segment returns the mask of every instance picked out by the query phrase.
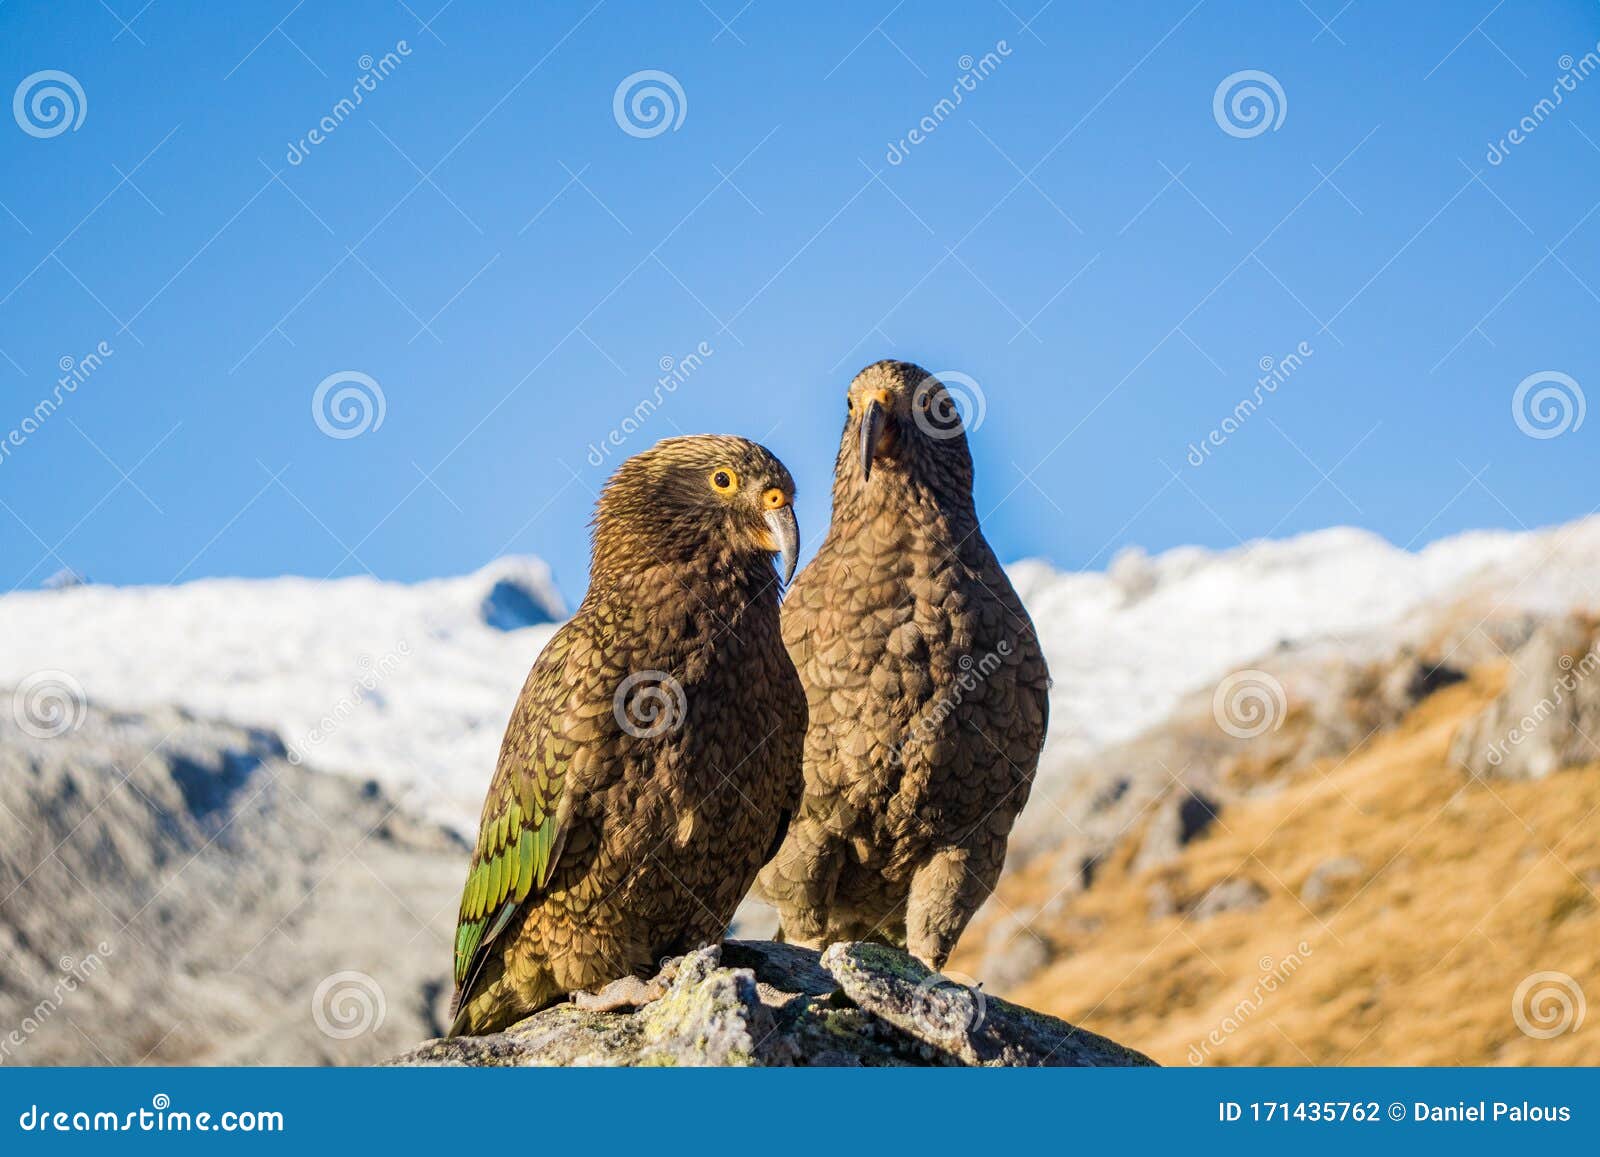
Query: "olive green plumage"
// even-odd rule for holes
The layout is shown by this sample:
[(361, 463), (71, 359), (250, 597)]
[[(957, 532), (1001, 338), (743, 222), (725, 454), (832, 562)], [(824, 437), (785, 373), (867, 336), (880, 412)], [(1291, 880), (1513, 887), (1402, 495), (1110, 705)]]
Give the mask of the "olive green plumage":
[(799, 801), (806, 713), (803, 691), (781, 640), (775, 551), (791, 571), (797, 542), (790, 475), (768, 450), (738, 437), (672, 438), (625, 462), (605, 488), (596, 511), (590, 588), (575, 616), (558, 630), (534, 663), (507, 727), (461, 903), (454, 958), (458, 1013), (451, 1034), (493, 1032), (569, 993), (594, 989), (629, 975), (651, 975), (663, 958), (719, 939)]
[(779, 908), (785, 938), (811, 946), (854, 938), (902, 943), (935, 969), (941, 968), (972, 915), (991, 892), (1003, 866), (1009, 830), (1028, 797), (1047, 725), (1049, 677), (1033, 625), (980, 530), (972, 492), (972, 462), (959, 410), (944, 385), (914, 364), (886, 361), (869, 366), (852, 381), (834, 482), (832, 522), (818, 555), (797, 578), (783, 606), (783, 635), (806, 689), (810, 718), (804, 753), (805, 797), (779, 853), (761, 875), (762, 890)]

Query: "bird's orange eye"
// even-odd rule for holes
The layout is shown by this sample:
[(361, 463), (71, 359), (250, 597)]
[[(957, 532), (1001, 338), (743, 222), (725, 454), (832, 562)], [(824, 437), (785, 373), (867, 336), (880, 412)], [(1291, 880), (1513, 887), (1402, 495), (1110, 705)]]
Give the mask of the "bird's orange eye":
[(739, 481), (737, 473), (730, 468), (721, 468), (711, 473), (710, 482), (713, 489), (722, 494), (733, 494), (738, 488)]

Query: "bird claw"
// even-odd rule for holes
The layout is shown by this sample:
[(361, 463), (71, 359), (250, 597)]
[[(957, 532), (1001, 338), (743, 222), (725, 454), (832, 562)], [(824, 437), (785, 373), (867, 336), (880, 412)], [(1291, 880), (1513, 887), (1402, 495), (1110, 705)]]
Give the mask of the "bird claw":
[(589, 1012), (611, 1012), (642, 1007), (662, 998), (666, 993), (666, 987), (656, 979), (645, 981), (631, 975), (614, 980), (595, 993), (581, 991), (573, 993), (572, 1001), (581, 1010)]

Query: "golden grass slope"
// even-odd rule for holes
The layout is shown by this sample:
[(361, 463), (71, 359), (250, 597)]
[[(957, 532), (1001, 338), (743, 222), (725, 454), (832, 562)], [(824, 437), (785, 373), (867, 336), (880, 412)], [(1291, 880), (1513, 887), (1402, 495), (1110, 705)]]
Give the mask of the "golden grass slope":
[[(1215, 825), (1170, 864), (1135, 873), (1127, 847), (1097, 875), (1093, 887), (1030, 929), (1049, 944), (1053, 961), (1006, 995), (1138, 1048), (1165, 1064), (1283, 1065), (1600, 1064), (1600, 1008), (1577, 1027), (1545, 1039), (1524, 1033), (1512, 1011), (1519, 985), (1539, 972), (1563, 972), (1597, 1001), (1600, 991), (1600, 765), (1568, 770), (1535, 784), (1473, 780), (1447, 759), (1451, 736), (1499, 692), (1504, 672), (1488, 669), (1423, 701), (1397, 728), (1374, 735), (1342, 759), (1321, 761), (1274, 792), (1226, 808)], [(1051, 899), (1051, 864), (1038, 860), (1003, 883), (991, 912), (1034, 911)], [(1219, 884), (1255, 894), (1258, 906), (1206, 915), (1194, 905)], [(1557, 1025), (1563, 1014), (1549, 985), (1522, 1001), (1528, 1026)], [(985, 928), (974, 927), (950, 967), (975, 971)], [(1325, 872), (1308, 893), (1307, 880), (1332, 860), (1345, 871)]]

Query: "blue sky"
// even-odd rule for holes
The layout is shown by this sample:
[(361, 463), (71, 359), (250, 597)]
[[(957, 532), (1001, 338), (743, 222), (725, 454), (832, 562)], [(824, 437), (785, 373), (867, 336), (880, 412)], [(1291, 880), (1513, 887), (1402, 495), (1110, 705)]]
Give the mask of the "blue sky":
[[(1121, 546), (1218, 545), (1351, 523), (1413, 547), (1469, 527), (1549, 525), (1595, 507), (1600, 420), (1549, 410), (1559, 436), (1529, 437), (1512, 401), (1530, 375), (1571, 402), (1600, 385), (1600, 75), (1574, 79), (1600, 40), (1600, 8), (1590, 2), (1045, 4), (674, 4), (486, 5), (469, 0), (327, 5), (11, 1), (0, 8), (0, 96), (46, 69), (68, 73), (83, 95), (72, 129), (27, 103), (0, 130), (0, 589), (33, 587), (62, 565), (115, 584), (220, 576), (375, 574), (400, 581), (468, 571), (508, 551), (545, 556), (570, 599), (582, 594), (591, 502), (617, 456), (679, 432), (739, 432), (765, 441), (794, 471), (807, 539), (821, 535), (846, 383), (863, 364), (890, 355), (966, 376), (985, 404), (974, 442), (986, 531), (1004, 559), (1040, 555), (1065, 568), (1102, 567)], [(328, 437), (311, 409), (320, 382), (353, 371), (377, 384), (384, 418), (356, 437)], [(619, 123), (613, 101), (623, 79), (647, 69), (671, 75), (675, 128)], [(1218, 119), (1214, 98), (1226, 78), (1247, 70), (1271, 76), (1274, 127)], [(609, 460), (590, 451), (655, 392), (660, 364), (711, 351)], [(62, 373), (104, 343), (112, 352), (41, 421), (31, 419)], [(1232, 429), (1222, 424), (1301, 343), (1310, 353)], [(356, 108), (333, 112), (386, 53), (394, 55)], [(289, 157), (329, 115), (335, 128)]]

